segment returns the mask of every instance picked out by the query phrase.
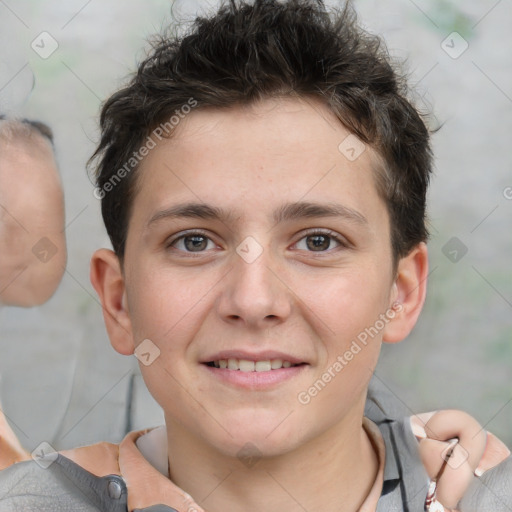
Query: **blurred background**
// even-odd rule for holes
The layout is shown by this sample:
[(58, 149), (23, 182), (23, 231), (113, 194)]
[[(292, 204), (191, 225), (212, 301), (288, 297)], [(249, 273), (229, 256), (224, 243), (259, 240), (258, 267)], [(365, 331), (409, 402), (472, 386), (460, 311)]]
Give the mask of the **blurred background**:
[[(473, 415), (488, 429), (512, 446), (512, 154), (509, 147), (512, 130), (512, 68), (510, 64), (512, 9), (510, 2), (491, 0), (470, 2), (439, 0), (356, 0), (354, 4), (366, 29), (384, 36), (392, 56), (405, 62), (419, 109), (434, 112), (432, 126), (443, 125), (433, 138), (436, 166), (430, 194), (430, 271), (427, 304), (417, 326), (409, 338), (397, 345), (385, 346), (375, 375), (413, 412), (460, 407)], [(141, 428), (162, 423), (162, 415), (142, 385), (135, 358), (120, 356), (111, 349), (103, 324), (101, 308), (88, 278), (90, 257), (96, 247), (111, 247), (100, 219), (100, 205), (84, 166), (98, 139), (97, 121), (101, 102), (117, 89), (143, 56), (147, 37), (163, 28), (173, 12), (188, 18), (214, 4), (200, 1), (134, 0), (127, 2), (91, 0), (46, 1), (0, 0), (0, 111), (44, 121), (52, 127), (65, 194), (68, 266), (59, 290), (46, 305), (32, 309), (6, 307), (0, 310), (0, 400), (10, 423), (23, 444), (31, 450), (44, 440), (59, 449), (104, 439), (117, 442), (126, 428)]]

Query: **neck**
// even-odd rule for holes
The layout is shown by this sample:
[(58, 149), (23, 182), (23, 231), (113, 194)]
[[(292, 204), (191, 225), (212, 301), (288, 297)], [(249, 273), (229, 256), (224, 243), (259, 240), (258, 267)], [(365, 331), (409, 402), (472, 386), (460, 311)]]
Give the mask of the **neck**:
[(192, 496), (200, 506), (209, 512), (218, 512), (229, 510), (235, 512), (280, 512), (284, 510), (291, 512), (357, 512), (370, 491), (378, 473), (378, 460), (373, 447), (361, 423), (362, 413), (357, 420), (348, 418), (320, 436), (296, 449), (282, 455), (242, 461), (235, 457), (230, 457), (203, 443), (180, 426), (167, 421), (170, 467), (172, 481)]

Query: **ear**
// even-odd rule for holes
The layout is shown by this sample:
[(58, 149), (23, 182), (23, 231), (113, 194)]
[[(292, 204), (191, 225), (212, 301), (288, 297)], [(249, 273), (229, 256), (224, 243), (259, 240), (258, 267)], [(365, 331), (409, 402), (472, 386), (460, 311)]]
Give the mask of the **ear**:
[(106, 249), (100, 249), (92, 255), (90, 270), (90, 280), (101, 301), (106, 328), (113, 348), (118, 352), (124, 355), (132, 355), (134, 350), (131, 320), (127, 306), (125, 284), (119, 260), (113, 251)]
[(395, 281), (392, 286), (390, 306), (396, 314), (386, 325), (383, 335), (383, 342), (394, 343), (401, 341), (409, 335), (417, 321), (425, 300), (427, 284), (428, 266), (428, 253), (426, 244), (422, 242), (415, 247), (410, 253), (399, 261)]

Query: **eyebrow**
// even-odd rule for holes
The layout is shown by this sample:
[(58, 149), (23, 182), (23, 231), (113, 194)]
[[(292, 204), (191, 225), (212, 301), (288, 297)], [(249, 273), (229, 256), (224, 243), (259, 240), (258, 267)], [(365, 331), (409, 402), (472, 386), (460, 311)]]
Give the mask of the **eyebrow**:
[[(340, 217), (348, 221), (361, 225), (367, 225), (368, 221), (361, 213), (348, 207), (334, 203), (293, 202), (283, 205), (276, 210), (273, 215), (273, 219), (276, 224), (297, 219), (325, 217)], [(155, 223), (163, 219), (190, 218), (209, 220), (215, 220), (223, 222), (232, 222), (240, 216), (231, 210), (226, 210), (210, 205), (203, 203), (185, 203), (176, 205), (156, 213), (152, 216), (147, 225), (148, 228)]]

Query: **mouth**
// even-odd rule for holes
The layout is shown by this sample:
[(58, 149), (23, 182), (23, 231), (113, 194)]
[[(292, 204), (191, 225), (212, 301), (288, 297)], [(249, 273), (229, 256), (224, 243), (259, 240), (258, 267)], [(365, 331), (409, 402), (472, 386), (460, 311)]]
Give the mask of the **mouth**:
[(208, 367), (244, 372), (244, 373), (255, 372), (265, 372), (295, 367), (304, 365), (307, 363), (293, 363), (293, 362), (281, 359), (275, 359), (259, 360), (255, 361), (246, 359), (240, 359), (231, 358), (227, 359), (222, 359), (211, 361), (205, 363)]
[(288, 382), (292, 382), (305, 372), (310, 365), (303, 356), (294, 355), (280, 351), (270, 350), (261, 350), (257, 352), (240, 349), (231, 349), (209, 354), (201, 361), (201, 365), (213, 381), (237, 389), (244, 389), (252, 391), (271, 391), (277, 389), (282, 385)]

